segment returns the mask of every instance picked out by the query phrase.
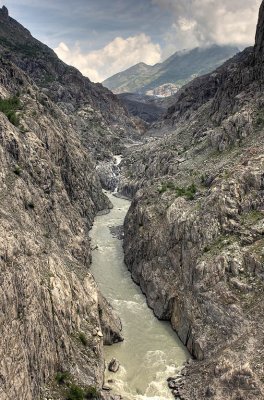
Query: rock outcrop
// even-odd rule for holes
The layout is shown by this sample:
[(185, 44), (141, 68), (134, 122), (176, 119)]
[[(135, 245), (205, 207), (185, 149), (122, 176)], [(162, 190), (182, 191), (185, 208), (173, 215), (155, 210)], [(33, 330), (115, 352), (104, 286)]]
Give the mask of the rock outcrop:
[(153, 127), (153, 133), (158, 132), (164, 138), (154, 139), (124, 158), (122, 178), (120, 186), (126, 193), (130, 190), (135, 196), (125, 221), (125, 235), (124, 242), (125, 260), (134, 280), (138, 283), (146, 295), (148, 303), (159, 318), (170, 320), (173, 327), (196, 360), (187, 366), (185, 372), (185, 383), (180, 392), (181, 398), (193, 400), (209, 398), (216, 399), (262, 399), (264, 395), (262, 362), (263, 332), (263, 319), (260, 314), (264, 305), (263, 262), (264, 184), (264, 156), (263, 81), (262, 54), (263, 7), (262, 3), (256, 38), (256, 46), (245, 50), (211, 74), (197, 79), (182, 89), (175, 97), (175, 104), (169, 109), (165, 119)]
[(108, 368), (109, 371), (116, 373), (118, 370), (120, 366), (120, 365), (117, 359), (113, 358), (109, 363)]
[[(108, 344), (122, 340), (120, 322), (109, 305), (101, 295), (89, 270), (91, 255), (89, 232), (97, 212), (111, 207), (107, 197), (103, 194), (95, 163), (87, 148), (93, 144), (94, 136), (85, 140), (76, 126), (81, 122), (77, 114), (84, 105), (77, 96), (78, 84), (85, 87), (83, 92), (78, 95), (84, 99), (85, 93), (90, 93), (86, 100), (87, 106), (98, 110), (101, 105), (110, 110), (114, 102), (118, 110), (112, 108), (112, 118), (118, 120), (121, 108), (118, 101), (108, 92), (101, 96), (102, 87), (96, 87), (74, 70), (54, 58), (57, 67), (64, 71), (63, 77), (68, 83), (64, 85), (56, 78), (57, 69), (47, 90), (41, 87), (45, 66), (50, 70), (52, 63), (45, 57), (53, 53), (32, 38), (30, 33), (9, 17), (6, 8), (0, 11), (1, 24), (0, 69), (0, 142), (1, 185), (0, 226), (0, 394), (1, 400), (13, 399), (30, 400), (45, 399), (61, 399), (67, 397), (67, 390), (77, 390), (75, 386), (68, 388), (62, 384), (66, 379), (73, 384), (95, 391), (102, 387), (104, 372), (103, 343)], [(62, 102), (63, 94), (56, 98), (53, 89), (58, 84), (66, 97)], [(34, 59), (29, 51), (29, 46), (35, 44), (39, 55)], [(105, 122), (99, 115), (93, 121), (95, 131), (97, 124)], [(19, 49), (20, 53), (13, 53), (12, 46), (21, 46), (23, 40), (24, 46)], [(69, 111), (71, 102), (74, 111)], [(19, 42), (14, 41), (19, 36)]]
[(5, 7), (7, 6), (3, 6), (0, 10), (0, 18), (3, 20), (7, 20), (9, 16), (9, 13), (7, 8)]

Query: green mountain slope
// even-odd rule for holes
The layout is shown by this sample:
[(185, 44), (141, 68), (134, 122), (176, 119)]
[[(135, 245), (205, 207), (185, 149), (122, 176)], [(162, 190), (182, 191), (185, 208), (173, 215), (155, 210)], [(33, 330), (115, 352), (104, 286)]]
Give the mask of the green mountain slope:
[(102, 84), (115, 93), (131, 92), (144, 94), (157, 88), (162, 85), (169, 83), (176, 85), (179, 88), (196, 77), (212, 71), (216, 68), (221, 65), (239, 51), (236, 47), (230, 46), (223, 46), (214, 45), (204, 48), (198, 48), (188, 51), (177, 52), (162, 63), (151, 66), (141, 63), (138, 64), (105, 80)]

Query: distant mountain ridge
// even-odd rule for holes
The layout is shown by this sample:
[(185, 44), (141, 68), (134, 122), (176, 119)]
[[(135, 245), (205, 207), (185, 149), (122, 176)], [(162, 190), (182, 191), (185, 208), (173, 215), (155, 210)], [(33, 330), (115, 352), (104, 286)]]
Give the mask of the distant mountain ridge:
[(222, 64), (227, 60), (239, 52), (239, 48), (232, 46), (225, 46), (213, 45), (205, 48), (196, 48), (189, 51), (188, 50), (177, 52), (163, 62), (152, 66), (146, 64), (141, 62), (120, 73), (114, 75), (103, 82), (103, 85), (117, 94), (128, 92), (146, 94), (152, 91), (157, 91), (161, 85), (170, 84), (176, 85), (175, 92), (184, 85), (196, 77), (203, 75), (212, 71)]

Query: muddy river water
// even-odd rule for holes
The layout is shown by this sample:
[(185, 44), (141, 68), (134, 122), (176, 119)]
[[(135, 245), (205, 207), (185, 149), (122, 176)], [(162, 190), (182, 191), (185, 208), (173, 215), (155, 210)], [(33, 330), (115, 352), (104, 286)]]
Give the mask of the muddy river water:
[(105, 384), (112, 388), (113, 393), (122, 395), (123, 399), (128, 400), (153, 399), (160, 400), (171, 399), (172, 395), (167, 387), (166, 379), (170, 376), (174, 376), (189, 355), (168, 322), (159, 321), (147, 306), (145, 296), (141, 293), (140, 289), (132, 280), (129, 272), (124, 264), (122, 242), (111, 233), (112, 228), (122, 225), (130, 204), (129, 201), (115, 197), (112, 193), (108, 195), (114, 207), (109, 214), (96, 217), (94, 225), (91, 232), (92, 244), (99, 247), (93, 253), (92, 272), (102, 292), (117, 312), (121, 319), (123, 327), (124, 342), (109, 346), (105, 346), (105, 358), (108, 363), (114, 356), (120, 363), (120, 367), (117, 373), (106, 371)]

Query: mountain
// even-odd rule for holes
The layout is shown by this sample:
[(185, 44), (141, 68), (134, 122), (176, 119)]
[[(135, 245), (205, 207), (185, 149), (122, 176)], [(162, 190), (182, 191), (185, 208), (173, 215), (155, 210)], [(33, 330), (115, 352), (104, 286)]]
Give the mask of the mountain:
[(166, 105), (167, 105), (165, 100), (158, 98), (154, 96), (142, 95), (134, 93), (122, 93), (117, 95), (127, 109), (129, 114), (139, 118), (148, 123), (152, 123), (156, 121), (160, 118), (166, 113), (167, 109)]
[(195, 79), (179, 90), (172, 99), (172, 104), (162, 120), (153, 125), (148, 135), (160, 135), (130, 152), (124, 159), (120, 191), (132, 198), (132, 204), (126, 217), (124, 229), (124, 241), (125, 261), (134, 279), (140, 286), (157, 318), (168, 320), (194, 358), (185, 365), (181, 379), (172, 379), (173, 394), (179, 399), (194, 400), (211, 398), (217, 400), (227, 399), (260, 400), (264, 398), (263, 372), (263, 342), (264, 322), (262, 316), (264, 304), (264, 239), (264, 96), (263, 92), (264, 26), (264, 1), (260, 8), (255, 45), (238, 54), (211, 73)]
[[(180, 89), (170, 100), (170, 106), (158, 122), (152, 125), (146, 140), (141, 129), (146, 127), (137, 119), (131, 118), (119, 98), (99, 84), (94, 84), (77, 70), (61, 62), (53, 51), (32, 37), (28, 30), (10, 17), (6, 6), (0, 9), (0, 266), (0, 400), (115, 399), (120, 398), (103, 389), (105, 364), (103, 346), (122, 341), (121, 322), (100, 292), (89, 269), (92, 255), (89, 233), (96, 214), (110, 210), (111, 206), (101, 187), (115, 188), (113, 166), (121, 172), (119, 185), (120, 195), (131, 196), (132, 202), (125, 220), (123, 244), (126, 264), (135, 282), (139, 284), (156, 316), (169, 322), (193, 357), (186, 364), (181, 376), (168, 379), (175, 398), (189, 400), (211, 399), (218, 400), (262, 400), (264, 396), (263, 372), (264, 244), (264, 78), (263, 71), (264, 49), (264, 0), (260, 9), (255, 45), (236, 55), (211, 73), (197, 78)], [(122, 163), (116, 167), (113, 160), (122, 151)], [(148, 67), (143, 64), (139, 68), (147, 73)], [(152, 102), (143, 96), (140, 101)], [(143, 140), (135, 145), (134, 138)], [(131, 96), (133, 102), (141, 98)]]
[(111, 90), (116, 93), (130, 92), (136, 92), (135, 88), (141, 88), (143, 83), (147, 79), (151, 76), (153, 67), (141, 62), (131, 67), (126, 70), (115, 75), (107, 79), (103, 83), (103, 85)]
[(111, 151), (120, 152), (120, 143), (125, 135), (135, 137), (141, 128), (137, 126), (137, 122), (131, 120), (123, 106), (116, 96), (100, 84), (95, 84), (81, 74), (78, 70), (63, 63), (52, 50), (31, 36), (30, 32), (9, 16), (4, 16), (2, 11), (0, 30), (0, 47), (1, 55), (15, 64), (29, 76), (49, 99), (57, 103), (64, 112), (74, 117), (76, 129), (82, 133), (82, 137), (89, 149), (97, 159), (102, 159), (107, 155), (111, 158)]
[(120, 320), (100, 293), (89, 269), (92, 253), (89, 234), (95, 215), (100, 211), (109, 209), (111, 204), (103, 192), (96, 167), (100, 160), (109, 160), (133, 137), (138, 137), (138, 125), (129, 118), (118, 98), (100, 85), (93, 84), (78, 71), (60, 61), (53, 51), (32, 37), (30, 32), (9, 16), (7, 8), (0, 8), (0, 161), (1, 167), (0, 204), (0, 313), (1, 317), (0, 332), (0, 400), (15, 399), (28, 400), (73, 398), (74, 393), (82, 399), (86, 391), (88, 396), (98, 398), (104, 382), (104, 368), (103, 345), (122, 340)]
[[(115, 93), (120, 93), (129, 92), (143, 94), (152, 94), (156, 92), (162, 91), (162, 86), (168, 84), (172, 84), (177, 87), (172, 90), (176, 91), (185, 84), (194, 78), (212, 71), (234, 55), (239, 51), (236, 47), (213, 45), (205, 48), (195, 48), (194, 50), (177, 52), (162, 63), (151, 66), (141, 63), (136, 65), (105, 80), (102, 84), (111, 90)], [(170, 90), (169, 95), (172, 94)]]

